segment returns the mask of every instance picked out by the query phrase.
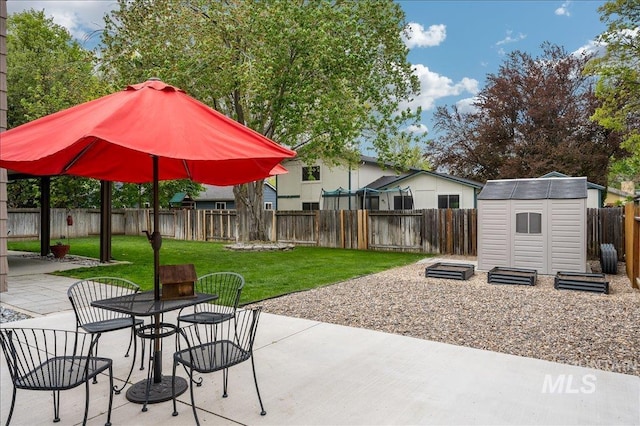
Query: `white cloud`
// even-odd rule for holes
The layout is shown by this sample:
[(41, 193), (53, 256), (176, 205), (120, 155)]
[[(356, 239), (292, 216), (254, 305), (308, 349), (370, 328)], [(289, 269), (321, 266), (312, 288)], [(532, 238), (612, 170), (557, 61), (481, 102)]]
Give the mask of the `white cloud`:
[(561, 16), (567, 16), (567, 17), (571, 16), (569, 9), (569, 8), (571, 1), (566, 1), (559, 7), (555, 10), (555, 14)]
[(24, 0), (16, 1), (11, 0), (7, 2), (7, 10), (9, 14), (23, 11), (31, 9), (38, 11), (44, 10), (46, 16), (52, 18), (54, 22), (68, 29), (72, 36), (82, 42), (94, 31), (104, 28), (104, 22), (103, 18), (106, 13), (118, 7), (116, 0), (98, 1), (94, 0), (42, 1), (28, 1)]
[(516, 36), (513, 36), (513, 31), (511, 30), (507, 30), (505, 38), (495, 43), (498, 46), (513, 43), (520, 41), (526, 38), (525, 34), (520, 33)]
[(419, 134), (423, 134), (428, 133), (428, 129), (426, 125), (422, 124), (417, 124), (419, 125), (412, 125), (408, 126), (406, 130), (411, 133)]
[(580, 56), (584, 54), (593, 54), (597, 57), (601, 57), (605, 54), (606, 50), (606, 43), (597, 41), (595, 40), (591, 40), (585, 45), (579, 48), (573, 52), (573, 55)]
[(478, 109), (474, 106), (474, 102), (478, 99), (475, 97), (470, 97), (472, 98), (468, 98), (462, 99), (456, 102), (456, 106), (459, 112), (462, 113), (475, 113)]
[(438, 25), (431, 25), (426, 31), (421, 24), (413, 22), (407, 24), (406, 31), (401, 34), (401, 35), (406, 46), (410, 49), (414, 47), (430, 47), (439, 45), (446, 39), (446, 26), (442, 24)]
[(433, 109), (436, 100), (450, 96), (458, 96), (464, 93), (468, 93), (474, 95), (479, 92), (479, 81), (466, 77), (455, 84), (450, 78), (434, 73), (427, 67), (421, 64), (416, 64), (414, 67), (414, 73), (418, 78), (420, 82), (420, 94), (410, 102), (402, 104), (400, 110), (408, 108), (414, 110), (418, 107), (422, 107), (423, 110)]

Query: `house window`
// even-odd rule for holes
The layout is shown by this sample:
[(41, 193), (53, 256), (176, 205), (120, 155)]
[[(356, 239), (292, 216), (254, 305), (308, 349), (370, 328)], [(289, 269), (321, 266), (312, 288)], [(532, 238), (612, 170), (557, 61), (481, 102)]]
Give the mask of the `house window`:
[(379, 197), (377, 196), (367, 196), (365, 200), (365, 209), (368, 210), (379, 210)]
[(525, 213), (516, 213), (516, 233), (525, 234), (541, 234), (542, 222), (542, 213), (523, 212)]
[(271, 202), (265, 202), (264, 205), (264, 209), (267, 210), (273, 210), (273, 203)]
[(319, 210), (319, 202), (303, 202), (302, 205), (302, 210), (305, 211)]
[(445, 209), (449, 208), (454, 209), (460, 208), (460, 204), (459, 195), (438, 195), (438, 209)]
[(413, 209), (413, 200), (412, 196), (394, 196), (394, 210), (406, 210)]
[(320, 179), (320, 166), (311, 166), (309, 167), (303, 167), (302, 170), (302, 181), (319, 181)]
[(225, 210), (226, 208), (226, 202), (215, 202), (215, 209), (220, 210)]

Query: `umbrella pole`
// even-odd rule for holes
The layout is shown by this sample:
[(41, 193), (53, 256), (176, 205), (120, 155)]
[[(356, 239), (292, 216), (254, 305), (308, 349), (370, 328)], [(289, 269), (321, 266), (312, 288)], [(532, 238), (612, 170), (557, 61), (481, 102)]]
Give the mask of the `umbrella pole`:
[[(154, 254), (154, 300), (160, 301), (160, 280), (159, 276), (160, 256), (159, 252), (162, 242), (161, 235), (159, 229), (159, 160), (157, 156), (153, 156), (153, 223), (152, 245)], [(153, 379), (156, 384), (162, 382), (162, 357), (160, 336), (154, 339), (154, 375)], [(156, 336), (160, 335), (160, 327), (161, 319), (160, 314), (155, 314), (154, 319)]]

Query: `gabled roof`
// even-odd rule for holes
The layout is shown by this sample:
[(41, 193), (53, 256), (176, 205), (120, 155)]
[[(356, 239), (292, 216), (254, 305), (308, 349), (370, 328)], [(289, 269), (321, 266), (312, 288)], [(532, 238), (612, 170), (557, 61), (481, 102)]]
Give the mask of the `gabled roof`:
[(487, 181), (483, 189), (478, 196), (478, 200), (499, 200), (518, 199), (522, 200), (539, 199), (576, 199), (587, 198), (587, 182), (585, 177), (577, 178), (554, 178), (550, 179), (546, 178), (522, 179), (496, 180)]
[(375, 189), (379, 189), (394, 183), (396, 182), (401, 178), (405, 176), (405, 175), (396, 176), (394, 175), (392, 176), (383, 176), (370, 183), (366, 185), (365, 184), (365, 188)]
[[(553, 171), (539, 177), (542, 178), (562, 178), (571, 177), (567, 175), (557, 171)], [(605, 187), (591, 182), (587, 181), (587, 188), (590, 189), (596, 189), (601, 191), (605, 191)]]
[[(383, 186), (394, 185), (401, 181), (415, 176), (419, 174), (424, 174), (454, 182), (477, 189), (481, 189), (484, 185), (482, 183), (468, 179), (457, 177), (449, 174), (430, 171), (410, 167), (409, 172), (394, 176), (385, 176), (367, 185), (366, 187), (377, 188), (372, 185), (378, 184), (378, 188)], [(375, 165), (379, 165), (377, 158), (362, 155), (361, 160), (365, 163)], [(390, 179), (381, 184), (378, 182), (382, 179)], [(392, 169), (393, 168), (391, 164), (386, 163), (385, 165)]]
[[(204, 186), (205, 190), (201, 192), (196, 196), (195, 195), (194, 200), (199, 201), (224, 201), (235, 200), (235, 196), (233, 192), (233, 186), (219, 186), (206, 184), (202, 186)], [(268, 188), (269, 188), (275, 192), (275, 187), (268, 182), (266, 180), (263, 185)]]
[(234, 200), (235, 198), (233, 192), (233, 186), (226, 186), (204, 185), (205, 190), (201, 192), (193, 198), (197, 201), (219, 201)]

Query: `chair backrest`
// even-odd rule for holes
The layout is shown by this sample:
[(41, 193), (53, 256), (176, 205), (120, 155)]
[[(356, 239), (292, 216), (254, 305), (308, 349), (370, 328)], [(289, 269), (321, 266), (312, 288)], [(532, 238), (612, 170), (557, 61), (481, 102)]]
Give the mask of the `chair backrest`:
[(199, 293), (215, 294), (219, 297), (210, 303), (206, 304), (201, 304), (197, 306), (197, 311), (212, 310), (216, 312), (225, 312), (232, 313), (236, 310), (239, 303), (242, 289), (245, 283), (243, 276), (233, 272), (217, 272), (204, 275), (196, 280), (195, 291)]
[(194, 324), (181, 328), (179, 332), (186, 341), (186, 347), (180, 340), (176, 356), (199, 372), (213, 372), (242, 362), (251, 358), (261, 310), (261, 306), (250, 309), (241, 309), (236, 312), (234, 319), (218, 324)]
[(139, 291), (139, 286), (131, 281), (125, 279), (112, 277), (94, 277), (79, 281), (70, 286), (67, 293), (73, 307), (76, 317), (77, 322), (79, 326), (86, 324), (118, 318), (129, 317), (130, 315), (124, 314), (109, 310), (92, 307), (91, 302), (98, 300), (133, 294)]
[(0, 344), (13, 382), (16, 388), (38, 390), (50, 390), (63, 389), (71, 385), (84, 382), (87, 378), (89, 363), (85, 360), (93, 353), (98, 337), (80, 332), (61, 330), (33, 328), (0, 328)]

